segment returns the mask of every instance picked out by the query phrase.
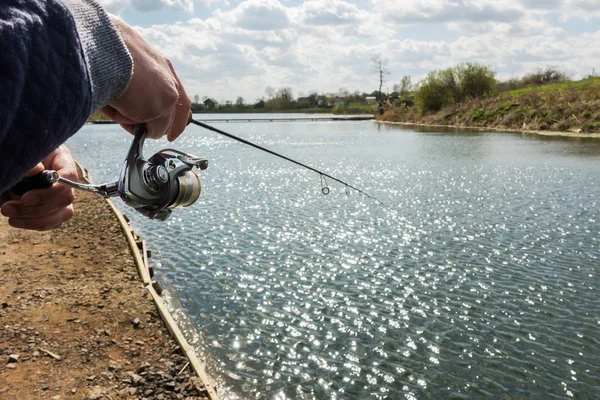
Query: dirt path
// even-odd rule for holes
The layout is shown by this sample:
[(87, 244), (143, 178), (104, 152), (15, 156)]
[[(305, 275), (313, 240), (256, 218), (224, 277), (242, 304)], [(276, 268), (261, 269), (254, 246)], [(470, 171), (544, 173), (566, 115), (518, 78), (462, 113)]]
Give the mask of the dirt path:
[(59, 230), (48, 233), (35, 232), (13, 229), (0, 216), (0, 399), (156, 399), (195, 399), (206, 398), (203, 384), (196, 377), (177, 344), (171, 339), (137, 274), (132, 255), (120, 226), (106, 202), (94, 195), (79, 192), (75, 206), (77, 215)]

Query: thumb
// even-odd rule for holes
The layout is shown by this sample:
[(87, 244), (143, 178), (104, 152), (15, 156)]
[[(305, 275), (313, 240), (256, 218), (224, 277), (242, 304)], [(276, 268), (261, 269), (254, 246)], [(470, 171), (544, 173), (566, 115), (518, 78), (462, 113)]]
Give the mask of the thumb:
[(40, 173), (45, 169), (43, 164), (41, 163), (39, 163), (29, 171), (26, 176), (29, 177), (34, 176)]

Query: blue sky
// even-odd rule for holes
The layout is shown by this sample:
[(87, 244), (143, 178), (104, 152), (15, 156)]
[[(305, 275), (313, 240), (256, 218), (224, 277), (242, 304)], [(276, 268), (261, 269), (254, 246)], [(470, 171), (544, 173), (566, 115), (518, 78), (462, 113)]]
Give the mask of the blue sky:
[(190, 96), (209, 96), (223, 102), (241, 96), (248, 104), (264, 96), (266, 88), (291, 87), (295, 96), (317, 93), (333, 93), (341, 90), (370, 92), (378, 88), (377, 76), (372, 69), (372, 59), (381, 56), (390, 72), (383, 89), (390, 90), (407, 74), (415, 83), (433, 70), (445, 68), (464, 62), (477, 62), (490, 65), (500, 80), (520, 76), (537, 68), (558, 66), (576, 79), (600, 69), (600, 0), (371, 0), (350, 1), (338, 0), (229, 0), (98, 0), (109, 10), (133, 26), (150, 42), (161, 49), (173, 63)]

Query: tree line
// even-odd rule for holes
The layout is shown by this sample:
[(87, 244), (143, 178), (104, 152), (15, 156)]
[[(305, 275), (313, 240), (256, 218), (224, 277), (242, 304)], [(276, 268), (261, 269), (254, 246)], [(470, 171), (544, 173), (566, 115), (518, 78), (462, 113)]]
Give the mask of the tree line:
[[(391, 93), (382, 92), (383, 83), (389, 72), (379, 57), (373, 64), (378, 75), (378, 89), (370, 93), (350, 92), (344, 88), (340, 88), (336, 98), (312, 91), (309, 95), (295, 98), (291, 87), (274, 88), (269, 86), (265, 90), (265, 96), (249, 104), (241, 97), (237, 97), (235, 103), (230, 101), (219, 105), (219, 112), (250, 112), (298, 110), (334, 110), (341, 108), (342, 112), (351, 109), (357, 112), (363, 112), (370, 108), (365, 106), (368, 98), (378, 99), (380, 110), (383, 104), (408, 107), (416, 106), (422, 113), (435, 112), (447, 105), (458, 103), (470, 98), (480, 98), (511, 90), (552, 83), (570, 81), (569, 75), (556, 67), (540, 68), (520, 78), (512, 78), (501, 83), (495, 77), (496, 73), (488, 66), (480, 63), (464, 63), (450, 68), (430, 72), (425, 78), (413, 85), (412, 76), (404, 76), (399, 83), (394, 85)], [(204, 104), (206, 96), (200, 101), (200, 95), (193, 96), (192, 108), (194, 112), (206, 111)]]

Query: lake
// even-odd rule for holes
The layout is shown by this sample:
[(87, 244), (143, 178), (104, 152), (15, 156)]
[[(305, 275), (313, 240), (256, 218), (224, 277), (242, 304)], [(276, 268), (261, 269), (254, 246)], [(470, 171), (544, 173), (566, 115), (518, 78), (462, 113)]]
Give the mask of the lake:
[[(368, 121), (273, 122), (214, 123), (216, 127), (289, 156), (341, 179), (382, 200), (385, 206), (327, 179), (330, 195), (322, 195), (320, 175), (191, 124), (177, 142), (147, 141), (145, 153), (148, 157), (163, 147), (172, 147), (209, 159), (209, 169), (200, 172), (204, 192), (193, 206), (175, 210), (166, 222), (151, 221), (139, 216), (118, 199), (113, 202), (131, 218), (134, 229), (147, 240), (158, 280), (177, 298), (196, 334), (189, 333), (196, 348), (209, 357), (212, 373), (224, 398), (298, 399), (380, 399), (557, 398), (594, 398), (600, 390), (600, 140), (547, 137), (514, 133), (420, 131)], [(67, 143), (78, 160), (89, 170), (96, 184), (117, 178), (132, 137), (117, 125), (87, 125)], [(223, 114), (196, 118), (223, 118)]]

